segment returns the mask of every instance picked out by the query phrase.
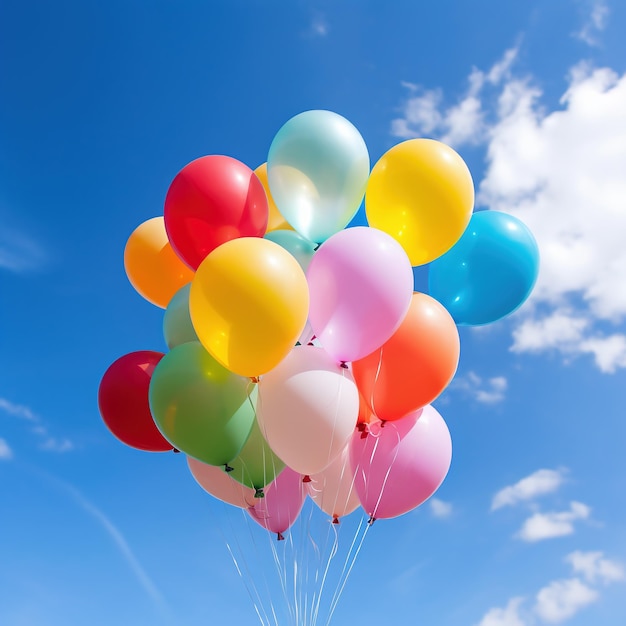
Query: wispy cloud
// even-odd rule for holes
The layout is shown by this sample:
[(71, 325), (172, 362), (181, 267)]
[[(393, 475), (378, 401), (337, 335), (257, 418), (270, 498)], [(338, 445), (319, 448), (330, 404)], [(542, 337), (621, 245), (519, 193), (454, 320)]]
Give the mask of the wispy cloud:
[(437, 498), (431, 498), (429, 501), (429, 505), (432, 513), (434, 517), (438, 518), (443, 519), (449, 518), (452, 514), (453, 510), (453, 505)]
[(533, 605), (524, 609), (525, 597), (512, 597), (504, 608), (490, 608), (478, 626), (529, 626), (536, 623), (536, 617), (548, 624), (560, 623), (573, 617), (581, 610), (600, 599), (600, 593), (596, 583), (608, 584), (624, 580), (624, 570), (620, 564), (605, 557), (602, 552), (587, 552), (577, 551), (568, 555), (565, 560), (571, 566), (573, 574), (583, 574), (584, 581), (578, 575), (550, 581), (536, 593)]
[(0, 269), (6, 270), (16, 273), (22, 273), (40, 269), (45, 263), (46, 259), (46, 255), (43, 249), (37, 242), (18, 231), (14, 229), (4, 227), (0, 231)]
[[(626, 197), (626, 124), (623, 112), (626, 108), (626, 75), (582, 61), (571, 68), (559, 106), (551, 110), (542, 103), (543, 93), (532, 76), (514, 73), (519, 45), (508, 50), (487, 72), (474, 68), (468, 74), (466, 91), (456, 102), (448, 103), (441, 88), (402, 83), (409, 93), (401, 105), (402, 115), (391, 122), (391, 134), (398, 137), (432, 136), (456, 147), (471, 144), (485, 146), (486, 174), (478, 186), (477, 205), (513, 214), (527, 224), (537, 239), (541, 257), (540, 274), (534, 291), (524, 308), (510, 319), (514, 327), (512, 350), (519, 353), (555, 351), (567, 360), (588, 355), (601, 372), (610, 373), (626, 367), (626, 290), (617, 287), (626, 281), (626, 249), (623, 244), (626, 221), (622, 198)], [(597, 32), (605, 26), (608, 13), (606, 2), (594, 2), (589, 8), (589, 23)]]
[(0, 397), (0, 411), (10, 416), (15, 417), (28, 423), (30, 432), (33, 434), (38, 442), (38, 447), (42, 450), (60, 453), (64, 453), (74, 449), (74, 445), (72, 441), (66, 437), (60, 438), (51, 436), (47, 427), (39, 416), (29, 407), (25, 405), (13, 402), (5, 398)]
[(485, 404), (495, 404), (501, 402), (505, 399), (508, 382), (504, 376), (497, 376), (484, 379), (471, 370), (466, 376), (456, 377), (452, 384), (451, 389), (461, 391), (470, 396), (477, 402)]
[(587, 519), (590, 515), (591, 511), (590, 507), (582, 503), (574, 501), (570, 503), (570, 509), (566, 511), (542, 513), (538, 512), (526, 519), (516, 536), (526, 542), (535, 542), (552, 538), (565, 536), (573, 534), (575, 530), (574, 523), (577, 521)]
[(596, 46), (600, 45), (600, 35), (607, 25), (610, 11), (606, 0), (583, 0), (582, 5), (584, 13), (584, 19), (583, 24), (579, 31), (575, 32), (574, 36), (590, 46)]
[(503, 488), (494, 495), (491, 506), (492, 511), (499, 509), (505, 506), (512, 506), (522, 502), (533, 500), (539, 497), (556, 491), (564, 482), (566, 473), (566, 469), (551, 470), (553, 469), (541, 469), (536, 471), (512, 485)]
[(7, 461), (13, 458), (13, 453), (8, 443), (4, 438), (0, 438), (0, 461)]

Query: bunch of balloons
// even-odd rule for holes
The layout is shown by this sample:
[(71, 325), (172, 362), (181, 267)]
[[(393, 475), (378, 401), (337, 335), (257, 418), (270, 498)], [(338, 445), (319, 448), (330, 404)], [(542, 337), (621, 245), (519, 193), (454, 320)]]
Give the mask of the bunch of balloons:
[[(138, 294), (164, 310), (163, 332), (168, 352), (141, 351), (124, 355), (108, 368), (99, 386), (99, 408), (106, 425), (123, 443), (147, 451), (183, 451), (194, 479), (213, 496), (248, 511), (252, 519), (281, 538), (299, 514), (307, 495), (336, 522), (360, 506), (371, 520), (396, 517), (420, 505), (434, 493), (445, 478), (451, 462), (451, 436), (444, 420), (431, 404), (454, 378), (461, 348), (457, 326), (490, 324), (517, 309), (530, 294), (538, 272), (538, 248), (525, 224), (508, 214), (474, 210), (474, 184), (465, 162), (451, 147), (431, 139), (412, 139), (393, 146), (372, 167), (364, 138), (348, 120), (331, 111), (313, 110), (293, 117), (280, 129), (271, 144), (266, 162), (254, 171), (233, 157), (214, 155), (194, 159), (175, 176), (166, 195), (163, 215), (144, 222), (130, 235), (124, 253), (125, 272)], [(429, 264), (429, 294), (414, 292), (413, 266)], [(368, 226), (349, 226), (364, 199)]]

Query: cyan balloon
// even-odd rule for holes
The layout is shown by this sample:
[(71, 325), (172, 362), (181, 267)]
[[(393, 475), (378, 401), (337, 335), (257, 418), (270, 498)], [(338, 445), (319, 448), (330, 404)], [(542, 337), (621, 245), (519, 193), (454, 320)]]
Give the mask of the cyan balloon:
[(317, 245), (307, 239), (295, 231), (289, 230), (275, 230), (265, 234), (264, 238), (278, 244), (294, 256), (302, 268), (305, 272), (315, 252)]
[(363, 199), (369, 175), (370, 163), (367, 147), (360, 133), (348, 120), (333, 112), (322, 110), (305, 111), (288, 120), (277, 133), (270, 147), (267, 163), (268, 181), (273, 199), (280, 212), (294, 229), (310, 241), (321, 243), (346, 226), (355, 215)]
[(446, 253), (431, 263), (429, 267), (429, 293), (446, 307), (458, 325), (473, 326), (485, 325), (497, 321), (519, 308), (529, 296), (536, 282), (539, 266), (539, 250), (533, 235), (525, 224), (514, 216), (500, 212), (488, 210), (474, 213), (466, 230), (457, 243)]
[(185, 343), (192, 341), (199, 341), (191, 321), (189, 310), (189, 302), (190, 284), (187, 284), (177, 291), (170, 301), (166, 309), (163, 320), (163, 332), (166, 343), (170, 350), (179, 345)]

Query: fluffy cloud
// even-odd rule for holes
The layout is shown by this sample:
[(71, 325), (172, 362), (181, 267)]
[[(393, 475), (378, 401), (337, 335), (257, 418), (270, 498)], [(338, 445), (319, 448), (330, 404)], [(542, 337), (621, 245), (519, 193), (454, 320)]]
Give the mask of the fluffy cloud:
[(534, 611), (543, 621), (550, 623), (559, 623), (571, 617), (584, 607), (596, 601), (599, 596), (597, 591), (589, 587), (575, 577), (571, 579), (559, 580), (551, 582), (537, 593)]
[(609, 9), (606, 0), (587, 0), (584, 4), (584, 8), (588, 11), (585, 15), (583, 24), (580, 30), (573, 35), (590, 46), (595, 46), (599, 45), (598, 34), (604, 30), (607, 24), (609, 15)]
[(525, 521), (517, 536), (521, 539), (527, 542), (535, 542), (551, 538), (569, 535), (574, 533), (574, 522), (580, 520), (589, 518), (591, 510), (589, 506), (579, 502), (570, 502), (570, 510), (561, 512), (535, 513)]
[(567, 556), (566, 561), (570, 563), (574, 572), (583, 576), (587, 582), (592, 583), (600, 582), (607, 584), (613, 582), (626, 580), (626, 575), (623, 566), (616, 562), (605, 558), (602, 552), (598, 551), (589, 552), (575, 551)]
[(506, 378), (502, 376), (498, 376), (485, 379), (479, 376), (475, 372), (471, 371), (465, 376), (455, 378), (452, 384), (452, 388), (464, 392), (478, 402), (486, 404), (494, 404), (504, 400), (506, 391), (508, 386), (508, 382)]
[(488, 611), (479, 623), (479, 626), (525, 626), (526, 622), (523, 621), (519, 613), (519, 608), (523, 601), (522, 597), (517, 597), (511, 599), (505, 608), (493, 608)]
[[(412, 94), (402, 103), (402, 116), (392, 121), (391, 133), (399, 137), (431, 136), (457, 147), (467, 144), (484, 144), (486, 151), (486, 172), (478, 187), (477, 202), (480, 206), (513, 214), (527, 224), (536, 237), (540, 249), (541, 267), (537, 285), (528, 303), (512, 318), (515, 324), (513, 350), (517, 352), (558, 351), (568, 359), (589, 354), (599, 369), (607, 374), (626, 367), (626, 291), (620, 287), (626, 279), (626, 246), (622, 243), (626, 225), (626, 116), (626, 76), (582, 61), (571, 69), (567, 86), (556, 110), (547, 110), (541, 101), (543, 93), (532, 77), (513, 75), (518, 48), (512, 48), (487, 72), (471, 69), (466, 93), (454, 105), (446, 105), (443, 91), (405, 83)], [(604, 27), (607, 11), (604, 2), (594, 3), (589, 23), (597, 31)]]
[(565, 470), (541, 469), (522, 479), (513, 485), (507, 486), (496, 493), (492, 500), (491, 511), (496, 510), (505, 506), (512, 506), (520, 502), (532, 500), (538, 497), (555, 491), (563, 484), (565, 476)]
[(429, 501), (431, 511), (434, 516), (441, 519), (448, 518), (452, 514), (453, 508), (451, 503), (443, 501), (437, 498), (431, 498)]

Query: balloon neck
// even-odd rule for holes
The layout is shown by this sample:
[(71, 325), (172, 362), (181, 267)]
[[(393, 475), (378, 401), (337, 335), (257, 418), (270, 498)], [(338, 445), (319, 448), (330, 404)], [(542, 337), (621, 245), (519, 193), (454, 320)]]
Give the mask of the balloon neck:
[(332, 525), (333, 524), (340, 524), (340, 523), (339, 519), (337, 515), (333, 515)]
[(253, 383), (258, 384), (260, 379), (256, 376), (249, 377), (252, 382)]
[(283, 533), (278, 532), (277, 535), (277, 541), (284, 541), (285, 539), (285, 537), (281, 534)]
[(233, 471), (234, 469), (233, 467), (228, 465), (228, 463), (227, 462), (224, 466), (224, 471), (228, 473)]
[(172, 448), (172, 452), (176, 454), (179, 454), (180, 452), (181, 451), (176, 448)]
[(340, 363), (340, 367), (344, 369), (348, 369), (348, 365), (346, 361), (341, 361)]
[(363, 439), (367, 438), (369, 430), (367, 424), (363, 422), (359, 422), (357, 425), (357, 431), (361, 433), (361, 437), (359, 438)]
[(295, 345), (297, 347), (302, 345), (300, 341), (297, 341)]
[(302, 481), (304, 483), (310, 483), (311, 481), (311, 477), (308, 475), (304, 475)]
[(380, 428), (383, 428), (387, 422), (387, 420), (381, 420), (380, 424)]
[(311, 346), (314, 347), (314, 343), (313, 343), (316, 338), (317, 338), (316, 335), (313, 335), (310, 340), (307, 344), (307, 346)]
[(373, 516), (375, 515), (371, 515), (367, 523), (368, 523), (369, 526), (372, 526), (376, 520), (377, 519)]
[(264, 498), (265, 496), (263, 489), (264, 488), (257, 488), (255, 491), (254, 498)]

